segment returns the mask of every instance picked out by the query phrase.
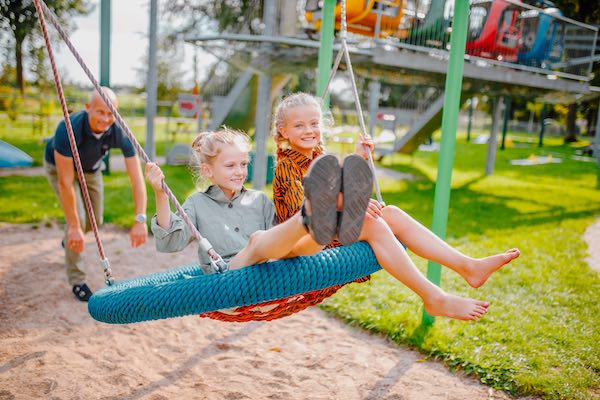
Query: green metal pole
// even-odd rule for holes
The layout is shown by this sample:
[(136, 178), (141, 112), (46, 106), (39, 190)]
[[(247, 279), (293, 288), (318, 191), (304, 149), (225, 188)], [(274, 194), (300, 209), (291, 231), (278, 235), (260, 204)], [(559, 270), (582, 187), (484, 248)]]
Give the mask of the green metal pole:
[[(101, 0), (100, 7), (100, 78), (99, 82), (101, 86), (110, 87), (110, 56), (111, 34), (111, 0)], [(103, 158), (103, 162), (105, 167), (103, 173), (105, 175), (110, 175), (110, 152), (109, 150)]]
[(467, 136), (465, 141), (470, 142), (471, 138), (471, 132), (473, 113), (474, 107), (473, 102), (474, 104), (474, 97), (473, 97), (469, 100), (468, 119)]
[(101, 0), (100, 9), (100, 83), (101, 86), (110, 86), (110, 56), (111, 34), (111, 0)]
[(544, 103), (543, 107), (541, 111), (540, 120), (540, 127), (539, 138), (538, 147), (543, 147), (543, 141), (545, 130), (545, 126), (544, 122), (546, 118), (547, 112), (547, 103)]
[[(445, 92), (442, 122), (442, 133), (436, 186), (434, 200), (434, 208), (432, 226), (432, 230), (440, 239), (445, 239), (451, 186), (451, 179), (459, 111), (463, 76), (464, 59), (467, 29), (469, 4), (468, 0), (455, 0), (454, 12), (451, 37), (451, 46), (445, 85)], [(439, 264), (430, 261), (428, 265), (427, 276), (429, 280), (439, 286), (441, 279), (441, 269)], [(434, 317), (429, 315), (424, 310), (422, 324), (431, 325), (434, 321)]]
[[(325, 0), (323, 5), (322, 12), (321, 30), (320, 41), (320, 46), (318, 56), (317, 94), (320, 98), (324, 90), (331, 71), (333, 59), (334, 26), (335, 20), (334, 15), (336, 0)], [(326, 109), (329, 105), (329, 96), (327, 96), (324, 101), (324, 106)]]
[(509, 117), (511, 105), (511, 98), (509, 97), (505, 97), (504, 100), (504, 105), (505, 107), (504, 114), (503, 128), (501, 144), (500, 150), (505, 150), (505, 145), (507, 132)]
[(596, 124), (593, 149), (593, 152), (596, 157), (597, 161), (597, 189), (600, 189), (600, 101), (599, 99)]

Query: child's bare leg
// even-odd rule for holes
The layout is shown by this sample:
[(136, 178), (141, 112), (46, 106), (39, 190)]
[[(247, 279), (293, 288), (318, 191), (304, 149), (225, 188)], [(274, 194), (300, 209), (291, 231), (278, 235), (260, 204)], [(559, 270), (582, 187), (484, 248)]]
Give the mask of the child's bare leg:
[(363, 227), (359, 240), (367, 241), (372, 248), (380, 265), (389, 273), (422, 298), (425, 308), (430, 315), (447, 317), (464, 320), (475, 320), (486, 314), (489, 303), (448, 294), (425, 278), (422, 273), (418, 270), (394, 236), (391, 230), (381, 218), (377, 219), (368, 216)]
[[(313, 254), (321, 250), (323, 246), (318, 245), (307, 233), (303, 225), (301, 213), (298, 213), (290, 219), (266, 231), (259, 231), (254, 233), (251, 237), (247, 245), (234, 257), (230, 261), (229, 265), (230, 269), (235, 269), (259, 263), (265, 262), (271, 259), (287, 258), (299, 255), (304, 255)], [(305, 240), (306, 237), (311, 240)]]
[(324, 249), (324, 246), (314, 241), (314, 239), (308, 234), (307, 234), (299, 240), (294, 246), (291, 251), (282, 258), (290, 258), (300, 256), (313, 255)]
[(307, 234), (302, 222), (302, 218), (299, 212), (293, 217), (281, 224), (277, 225), (266, 231), (259, 231), (252, 234), (248, 243), (236, 256), (232, 258), (229, 264), (230, 269), (234, 269), (255, 264), (264, 262), (270, 259), (274, 259), (283, 257), (290, 252), (298, 240)]
[(520, 255), (520, 251), (516, 249), (510, 249), (504, 253), (478, 259), (467, 256), (449, 245), (405, 212), (394, 206), (387, 206), (382, 209), (383, 218), (387, 223), (396, 237), (413, 252), (422, 257), (448, 267), (459, 274), (473, 287), (479, 287), (484, 284), (491, 274)]

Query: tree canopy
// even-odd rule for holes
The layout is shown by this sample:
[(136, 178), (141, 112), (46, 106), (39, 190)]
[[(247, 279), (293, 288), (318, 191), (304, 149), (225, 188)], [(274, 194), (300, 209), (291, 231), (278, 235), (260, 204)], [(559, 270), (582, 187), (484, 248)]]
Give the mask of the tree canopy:
[[(24, 91), (23, 68), (23, 59), (24, 53), (23, 45), (26, 39), (30, 39), (32, 47), (40, 46), (36, 43), (38, 22), (35, 6), (31, 0), (0, 0), (0, 34), (7, 32), (11, 32), (14, 46), (14, 56), (16, 67), (16, 84), (22, 94)], [(69, 19), (74, 16), (89, 13), (92, 9), (88, 0), (46, 0), (45, 2), (50, 9), (54, 12), (65, 27), (69, 26)]]

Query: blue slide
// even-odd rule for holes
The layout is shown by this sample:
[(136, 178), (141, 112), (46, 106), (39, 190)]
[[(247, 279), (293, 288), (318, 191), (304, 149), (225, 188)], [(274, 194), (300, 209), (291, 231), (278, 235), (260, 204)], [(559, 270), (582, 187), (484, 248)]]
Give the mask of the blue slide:
[(19, 149), (5, 142), (0, 140), (0, 168), (25, 167), (30, 167), (33, 161), (30, 156)]

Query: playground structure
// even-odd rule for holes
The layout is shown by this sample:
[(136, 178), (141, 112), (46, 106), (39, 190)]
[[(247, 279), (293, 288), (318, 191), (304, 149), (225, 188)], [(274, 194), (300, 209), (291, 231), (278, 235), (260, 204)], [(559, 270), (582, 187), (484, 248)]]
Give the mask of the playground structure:
[[(541, 1), (542, 9), (512, 0), (471, 0), (470, 5), (465, 52), (465, 61), (461, 103), (477, 93), (484, 92), (493, 98), (523, 96), (545, 102), (571, 102), (580, 100), (584, 96), (596, 96), (589, 85), (592, 63), (600, 59), (596, 49), (598, 29), (567, 18), (549, 1)], [(396, 123), (387, 133), (388, 141), (378, 140), (376, 151), (380, 157), (397, 152), (412, 153), (439, 128), (443, 107), (443, 79), (447, 69), (449, 40), (452, 29), (453, 2), (448, 0), (403, 1), (395, 15), (402, 15), (398, 20), (391, 17), (398, 2), (348, 2), (348, 31), (356, 33), (350, 36), (350, 48), (356, 73), (369, 79), (369, 132), (375, 135), (382, 120), (378, 120), (382, 82), (405, 92), (399, 108), (393, 112)], [(287, 35), (265, 35), (223, 34), (188, 38), (189, 42), (194, 43), (238, 67), (245, 66), (239, 80), (250, 71), (271, 76), (297, 72), (313, 67), (320, 44), (303, 36), (307, 29), (311, 36), (321, 28), (322, 10), (317, 2), (308, 1), (304, 15), (307, 22), (303, 29), (291, 33), (289, 27), (275, 26), (273, 30), (286, 31)], [(498, 132), (502, 113), (499, 109), (494, 115), (491, 133)], [(270, 102), (257, 106), (256, 113), (270, 114)], [(339, 1), (334, 8), (334, 29), (339, 29)], [(274, 7), (273, 13), (283, 14), (294, 7)], [(504, 108), (505, 100), (495, 101), (496, 107)]]
[[(538, 67), (572, 75), (571, 77), (585, 78), (589, 74), (590, 60), (585, 58), (594, 56), (594, 45), (597, 29), (564, 17), (561, 11), (550, 2), (546, 0), (539, 1), (540, 9), (518, 1), (510, 0), (471, 0), (466, 48), (466, 55), (515, 64)], [(362, 11), (370, 13), (357, 22), (370, 27), (375, 32), (391, 32), (385, 36), (391, 39), (384, 44), (417, 50), (427, 48), (448, 50), (453, 10), (452, 2), (448, 0), (417, 0), (402, 2), (403, 11), (398, 13), (404, 18), (384, 25), (384, 15), (389, 13), (388, 2), (367, 2)], [(320, 21), (313, 16), (321, 11), (313, 9), (309, 12), (307, 7), (306, 18), (314, 29), (320, 28)], [(372, 17), (379, 13), (383, 16), (379, 19)], [(582, 68), (573, 68), (577, 65), (586, 65)]]
[[(372, 37), (385, 37), (395, 34), (403, 16), (402, 0), (378, 1), (349, 0), (347, 3), (347, 30), (349, 32)], [(306, 10), (305, 17), (308, 23), (312, 23), (316, 32), (321, 29), (322, 16), (322, 10), (318, 0), (308, 0), (305, 9)], [(340, 30), (341, 12), (341, 4), (337, 2), (334, 13), (336, 30)]]
[(518, 63), (525, 64), (545, 68), (560, 61), (564, 49), (565, 43), (566, 26), (564, 22), (555, 18), (555, 15), (562, 16), (562, 12), (557, 8), (549, 6), (548, 8), (544, 8), (542, 12), (535, 10), (530, 10), (522, 13), (521, 17), (523, 21), (523, 32), (522, 36), (523, 40), (522, 48), (518, 55)]

